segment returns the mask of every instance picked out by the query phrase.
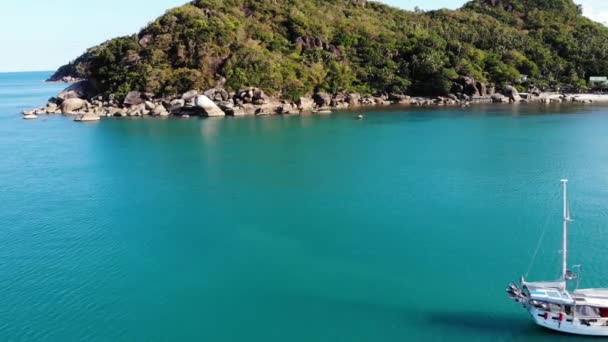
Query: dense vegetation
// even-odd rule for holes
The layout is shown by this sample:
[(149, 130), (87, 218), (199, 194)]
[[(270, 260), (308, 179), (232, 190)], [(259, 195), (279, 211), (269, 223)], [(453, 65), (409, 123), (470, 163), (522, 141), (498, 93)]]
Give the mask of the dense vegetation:
[(161, 95), (177, 94), (193, 88), (210, 88), (220, 83), (232, 90), (255, 85), (270, 93), (287, 97), (297, 97), (318, 90), (333, 92), (340, 90), (374, 93), (391, 92), (428, 95), (448, 93), (457, 76), (470, 76), (479, 81), (497, 85), (518, 84), (521, 75), (529, 75), (528, 82), (543, 87), (565, 85), (584, 87), (589, 75), (608, 75), (608, 28), (581, 16), (581, 8), (569, 0), (473, 0), (459, 10), (405, 11), (379, 3), (360, 0), (197, 0), (170, 10), (135, 35), (113, 39), (91, 49), (73, 62), (61, 68), (56, 75), (92, 78), (102, 92), (123, 95), (134, 89)]

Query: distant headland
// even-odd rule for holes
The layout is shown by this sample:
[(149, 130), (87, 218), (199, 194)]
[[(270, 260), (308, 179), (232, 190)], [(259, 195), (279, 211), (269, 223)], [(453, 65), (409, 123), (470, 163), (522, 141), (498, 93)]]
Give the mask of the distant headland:
[(24, 114), (63, 113), (78, 114), (85, 120), (94, 120), (100, 116), (189, 115), (220, 116), (225, 115), (285, 114), (397, 103), (412, 105), (467, 105), (472, 102), (548, 102), (605, 100), (602, 96), (566, 96), (559, 93), (575, 93), (605, 86), (605, 82), (591, 82), (594, 76), (608, 76), (608, 60), (605, 56), (608, 43), (608, 28), (583, 16), (581, 7), (570, 0), (472, 0), (458, 10), (408, 11), (365, 0), (304, 0), (295, 2), (284, 0), (197, 0), (170, 10), (134, 35), (112, 39), (92, 48), (54, 73), (48, 81), (74, 83), (43, 107)]

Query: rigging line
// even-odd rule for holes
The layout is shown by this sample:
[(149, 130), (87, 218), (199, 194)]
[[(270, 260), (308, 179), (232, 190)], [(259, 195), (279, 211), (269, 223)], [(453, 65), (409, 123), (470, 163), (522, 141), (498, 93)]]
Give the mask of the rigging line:
[(531, 270), (534, 264), (539, 251), (542, 245), (542, 242), (546, 233), (550, 217), (552, 216), (551, 213), (547, 213), (546, 216), (545, 223), (543, 227), (543, 230), (537, 244), (536, 248), (534, 252), (530, 263), (525, 274), (524, 278), (527, 278), (529, 273)]

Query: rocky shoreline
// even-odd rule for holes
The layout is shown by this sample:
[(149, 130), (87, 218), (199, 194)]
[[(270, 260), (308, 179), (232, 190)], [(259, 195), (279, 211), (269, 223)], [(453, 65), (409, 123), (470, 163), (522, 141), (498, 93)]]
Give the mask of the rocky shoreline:
[(446, 96), (428, 97), (412, 97), (401, 94), (385, 94), (373, 96), (342, 92), (331, 94), (320, 92), (308, 97), (302, 97), (294, 101), (269, 96), (259, 88), (242, 89), (236, 92), (230, 92), (220, 86), (205, 91), (191, 90), (179, 96), (160, 98), (150, 94), (132, 91), (122, 101), (118, 101), (115, 96), (93, 96), (89, 81), (77, 81), (49, 100), (46, 106), (23, 111), (24, 119), (34, 119), (41, 115), (59, 114), (73, 115), (75, 121), (97, 121), (104, 117), (136, 117), (151, 116), (164, 117), (173, 116), (185, 118), (196, 116), (213, 117), (228, 116), (304, 114), (309, 113), (329, 114), (334, 110), (386, 106), (394, 104), (410, 106), (468, 106), (472, 103), (554, 103), (571, 102), (586, 103), (608, 101), (608, 95), (579, 94), (571, 95), (538, 92), (520, 93), (512, 86), (507, 86), (502, 92), (498, 93), (467, 78), (462, 78), (460, 84), (464, 84), (458, 93)]

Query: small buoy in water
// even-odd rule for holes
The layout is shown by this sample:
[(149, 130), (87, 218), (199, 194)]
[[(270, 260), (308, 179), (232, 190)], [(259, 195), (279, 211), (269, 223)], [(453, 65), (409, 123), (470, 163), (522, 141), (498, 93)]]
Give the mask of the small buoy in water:
[(356, 116), (357, 117), (355, 118), (360, 120), (364, 118), (364, 115), (363, 114), (359, 114)]

